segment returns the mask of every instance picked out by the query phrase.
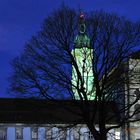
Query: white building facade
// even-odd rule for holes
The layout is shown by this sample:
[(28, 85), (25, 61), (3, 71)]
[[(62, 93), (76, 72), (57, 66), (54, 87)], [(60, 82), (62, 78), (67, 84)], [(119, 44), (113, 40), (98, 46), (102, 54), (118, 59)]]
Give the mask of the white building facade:
[[(50, 124), (43, 125), (33, 124), (2, 124), (1, 122), (0, 127), (0, 140), (94, 140), (93, 136), (86, 126), (87, 125), (82, 124), (81, 126), (80, 124), (75, 126), (76, 127), (65, 127), (65, 125), (55, 124), (56, 125)], [(114, 129), (116, 130), (111, 130), (108, 134), (108, 140), (121, 140), (121, 134), (119, 129)]]
[[(135, 115), (133, 115), (133, 117), (129, 120), (135, 120), (140, 119), (140, 97), (139, 99), (140, 95), (140, 58), (139, 51), (136, 56), (131, 58), (130, 58), (128, 63), (129, 65), (129, 69), (128, 74), (129, 82), (126, 86), (126, 95), (125, 93), (126, 98), (125, 99), (126, 105), (129, 104), (133, 104), (131, 108), (129, 110), (129, 115), (131, 115), (136, 111)], [(126, 140), (140, 140), (140, 121), (136, 121), (138, 122), (134, 122), (126, 124), (126, 130), (125, 128), (126, 136)]]

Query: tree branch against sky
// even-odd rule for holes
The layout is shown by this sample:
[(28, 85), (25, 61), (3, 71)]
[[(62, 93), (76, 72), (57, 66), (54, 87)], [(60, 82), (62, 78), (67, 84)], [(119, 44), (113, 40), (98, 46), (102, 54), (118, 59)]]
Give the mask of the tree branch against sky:
[[(85, 85), (80, 68), (72, 52), (74, 48), (74, 39), (77, 33), (78, 18), (79, 14), (78, 12), (65, 6), (63, 6), (55, 11), (46, 18), (40, 32), (29, 41), (26, 44), (24, 50), (21, 55), (15, 58), (12, 62), (13, 69), (14, 71), (11, 77), (11, 90), (18, 95), (25, 97), (44, 98), (48, 100), (68, 99), (75, 101), (75, 94), (72, 89), (75, 88), (75, 91), (78, 93), (81, 104), (80, 108), (82, 112), (83, 119), (96, 140), (106, 140), (107, 134), (108, 131), (113, 128), (111, 125), (110, 129), (106, 124), (114, 118), (121, 118), (114, 127), (120, 127), (130, 120), (134, 116), (124, 116), (124, 111), (130, 110), (132, 105), (128, 104), (126, 107), (122, 102), (124, 96), (124, 85), (129, 83), (128, 82), (124, 75), (127, 71), (125, 65), (130, 55), (140, 43), (140, 31), (139, 24), (130, 21), (126, 19), (113, 14), (109, 14), (102, 11), (98, 12), (97, 11), (88, 13), (86, 19), (87, 33), (91, 40), (91, 46), (93, 50), (93, 61), (92, 59), (94, 81), (91, 83), (96, 92), (94, 100), (94, 105), (89, 103), (86, 92), (87, 91)], [(117, 107), (119, 107), (117, 116), (111, 114), (109, 118), (106, 114), (107, 111), (106, 104), (110, 102), (115, 103)], [(72, 70), (74, 67), (77, 77), (76, 84), (73, 84), (72, 79)], [(134, 104), (139, 100), (137, 99), (132, 103)], [(96, 127), (98, 123), (99, 131)]]
[(140, 1), (136, 0), (135, 1), (131, 0), (127, 1), (117, 0), (88, 0), (88, 2), (85, 0), (58, 0), (46, 0), (37, 1), (31, 0), (25, 0), (21, 2), (18, 0), (14, 0), (16, 1), (1, 1), (0, 4), (0, 18), (1, 16), (0, 29), (1, 34), (0, 41), (0, 57), (1, 55), (0, 64), (2, 65), (1, 70), (0, 82), (1, 88), (1, 92), (0, 97), (11, 97), (11, 95), (7, 94), (8, 81), (7, 78), (11, 73), (11, 69), (9, 63), (9, 62), (13, 57), (18, 55), (22, 50), (24, 44), (24, 42), (31, 38), (29, 37), (36, 34), (36, 31), (40, 30), (40, 25), (45, 17), (49, 15), (53, 10), (58, 8), (61, 4), (63, 2), (70, 6), (71, 7), (76, 9), (79, 5), (86, 11), (99, 10), (103, 10), (107, 12), (112, 13), (113, 12), (118, 14), (119, 15), (124, 16), (133, 21), (139, 21), (139, 17), (140, 9), (139, 10)]

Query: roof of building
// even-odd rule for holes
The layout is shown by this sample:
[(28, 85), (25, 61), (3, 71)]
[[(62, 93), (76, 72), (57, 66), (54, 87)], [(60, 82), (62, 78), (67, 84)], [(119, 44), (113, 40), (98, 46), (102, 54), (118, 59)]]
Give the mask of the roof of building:
[[(35, 123), (39, 124), (50, 123), (84, 123), (84, 122), (81, 116), (81, 112), (79, 107), (80, 103), (79, 101), (63, 101), (49, 101), (45, 100), (27, 99), (20, 99), (14, 98), (16, 99), (10, 98), (11, 99), (5, 98), (1, 98), (0, 101), (0, 123)], [(111, 102), (106, 105), (108, 109), (106, 109), (109, 116), (113, 114), (114, 114), (115, 117), (117, 113), (117, 110), (114, 104), (114, 103)], [(116, 122), (116, 119), (112, 119), (109, 123)], [(94, 102), (92, 100), (89, 105), (94, 106)]]
[(131, 58), (136, 59), (140, 59), (140, 50), (137, 51), (133, 53), (132, 52)]

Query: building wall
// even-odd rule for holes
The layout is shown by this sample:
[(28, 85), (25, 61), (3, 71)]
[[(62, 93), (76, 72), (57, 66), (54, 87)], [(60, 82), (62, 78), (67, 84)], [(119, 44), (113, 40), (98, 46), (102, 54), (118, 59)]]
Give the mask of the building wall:
[[(126, 85), (126, 105), (129, 104), (133, 103), (137, 97), (136, 92), (139, 92), (140, 90), (140, 59), (130, 59), (129, 62), (129, 74), (128, 72), (129, 78), (129, 82), (127, 87)], [(136, 122), (134, 123), (130, 123), (129, 126), (130, 127), (129, 130), (128, 130), (127, 125), (125, 130), (126, 134), (126, 140), (129, 140), (128, 135), (128, 131), (130, 132), (130, 140), (136, 140), (140, 139), (140, 122)], [(130, 109), (129, 111), (130, 113), (128, 114), (133, 115), (131, 114), (135, 111), (136, 107), (140, 108), (140, 100), (138, 100), (138, 102), (133, 105)], [(140, 118), (140, 113), (135, 114), (131, 120), (133, 120), (137, 118)]]
[[(74, 127), (69, 127), (65, 124), (60, 125), (56, 124), (47, 124), (41, 125), (33, 124), (29, 125), (23, 124), (0, 124), (0, 140), (94, 140), (93, 136), (92, 135), (89, 131), (85, 124), (81, 124), (77, 125)], [(119, 129), (115, 129), (117, 130), (111, 130), (108, 134), (108, 140), (121, 140), (121, 134)]]

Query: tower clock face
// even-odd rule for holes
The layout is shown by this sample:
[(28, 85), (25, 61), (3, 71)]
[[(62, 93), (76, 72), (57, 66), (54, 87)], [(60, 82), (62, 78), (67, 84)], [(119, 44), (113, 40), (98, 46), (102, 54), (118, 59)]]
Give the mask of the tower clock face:
[(79, 27), (79, 31), (82, 35), (83, 33), (84, 35), (86, 28), (85, 24), (80, 24)]

